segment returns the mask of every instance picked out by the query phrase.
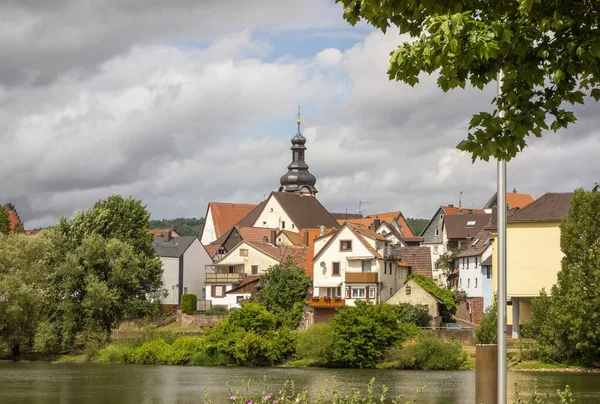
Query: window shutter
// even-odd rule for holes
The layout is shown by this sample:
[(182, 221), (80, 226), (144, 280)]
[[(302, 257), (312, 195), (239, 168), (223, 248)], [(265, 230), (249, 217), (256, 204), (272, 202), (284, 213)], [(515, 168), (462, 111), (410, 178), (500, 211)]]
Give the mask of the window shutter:
[(213, 285), (211, 287), (211, 297), (216, 297), (215, 295), (216, 291), (216, 287), (217, 286)]

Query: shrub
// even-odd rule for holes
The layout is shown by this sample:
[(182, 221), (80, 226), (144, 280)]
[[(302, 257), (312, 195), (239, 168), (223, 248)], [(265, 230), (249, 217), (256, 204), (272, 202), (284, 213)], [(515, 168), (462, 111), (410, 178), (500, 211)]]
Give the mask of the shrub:
[(191, 315), (195, 313), (196, 312), (197, 304), (197, 296), (194, 294), (183, 294), (181, 297), (181, 311), (186, 314)]
[(133, 360), (135, 363), (142, 364), (168, 364), (172, 355), (172, 347), (162, 339), (156, 339), (151, 341), (146, 342), (136, 349), (134, 353)]
[(417, 339), (415, 343), (411, 344), (406, 344), (403, 350), (397, 354), (398, 366), (405, 369), (436, 370), (457, 370), (466, 359), (466, 353), (462, 351), (462, 348), (459, 342), (446, 342), (429, 332), (423, 332)]
[(401, 303), (392, 305), (398, 314), (398, 322), (405, 324), (411, 323), (421, 327), (429, 327), (431, 323), (432, 318), (429, 314), (428, 306), (424, 305), (414, 305), (406, 303)]
[(493, 303), (494, 304), (486, 309), (483, 317), (475, 331), (475, 342), (478, 344), (497, 344), (497, 318), (498, 314), (497, 307), (497, 301), (495, 297)]
[(206, 347), (206, 343), (204, 339), (196, 337), (181, 337), (174, 341), (171, 347), (171, 356), (169, 359), (169, 364), (187, 364), (191, 360), (193, 356), (204, 351)]
[(298, 333), (297, 338), (297, 354), (300, 359), (312, 359), (326, 363), (330, 356), (334, 341), (334, 333), (332, 327), (328, 324), (322, 323), (320, 324), (316, 324), (307, 329)]
[(225, 315), (228, 313), (228, 309), (224, 306), (215, 306), (205, 312), (204, 314), (209, 315)]
[(347, 367), (370, 368), (377, 366), (383, 359), (383, 351), (400, 339), (398, 316), (393, 306), (386, 304), (373, 304), (369, 302), (357, 301), (355, 306), (341, 308), (338, 314), (330, 321), (334, 334), (334, 343), (329, 364), (333, 366)]

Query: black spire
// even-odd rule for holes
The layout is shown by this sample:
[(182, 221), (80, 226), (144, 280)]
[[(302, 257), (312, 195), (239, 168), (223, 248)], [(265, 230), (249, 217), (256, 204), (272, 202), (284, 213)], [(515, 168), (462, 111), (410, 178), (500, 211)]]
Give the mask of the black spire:
[(318, 192), (315, 187), (316, 179), (308, 170), (309, 166), (305, 163), (306, 138), (300, 133), (300, 107), (298, 107), (298, 121), (297, 119), (298, 130), (295, 136), (291, 139), (292, 161), (288, 168), (288, 172), (281, 177), (280, 182), (281, 186), (278, 192), (293, 192), (302, 194), (306, 194), (314, 196)]

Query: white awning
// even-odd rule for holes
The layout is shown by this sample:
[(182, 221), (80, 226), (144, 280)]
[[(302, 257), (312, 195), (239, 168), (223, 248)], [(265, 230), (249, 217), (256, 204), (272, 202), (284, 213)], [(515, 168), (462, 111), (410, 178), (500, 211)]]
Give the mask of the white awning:
[(362, 257), (347, 257), (346, 260), (349, 261), (356, 261), (373, 260), (374, 258), (374, 256), (366, 256)]
[(342, 282), (340, 281), (338, 282), (320, 282), (317, 284), (313, 284), (313, 287), (317, 288), (332, 287), (337, 287), (342, 285)]

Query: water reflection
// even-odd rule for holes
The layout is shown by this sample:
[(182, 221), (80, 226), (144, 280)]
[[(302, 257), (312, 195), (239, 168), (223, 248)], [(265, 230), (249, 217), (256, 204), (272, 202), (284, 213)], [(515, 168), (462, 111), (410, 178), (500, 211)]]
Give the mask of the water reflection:
[[(112, 403), (203, 403), (205, 388), (217, 403), (228, 401), (229, 394), (225, 382), (229, 382), (236, 388), (241, 389), (244, 382), (252, 378), (255, 391), (262, 391), (262, 378), (266, 375), (270, 392), (277, 391), (286, 380), (294, 380), (299, 389), (325, 386), (326, 381), (330, 384), (335, 375), (340, 392), (350, 392), (353, 386), (363, 389), (371, 378), (375, 377), (378, 385), (384, 384), (389, 387), (389, 396), (403, 395), (407, 399), (425, 385), (425, 390), (419, 394), (418, 402), (441, 404), (474, 403), (474, 371), (448, 372), (436, 372), (381, 370), (323, 369), (252, 368), (110, 365), (88, 364), (54, 364), (37, 362), (25, 363), (0, 362), (0, 404), (25, 403), (74, 403), (89, 404)], [(584, 404), (600, 402), (600, 386), (597, 382), (599, 374), (549, 373), (519, 373), (509, 372), (509, 398), (512, 403), (514, 382), (518, 383), (522, 395), (528, 395), (536, 378), (540, 392), (553, 394), (567, 384), (571, 386), (578, 403)]]

